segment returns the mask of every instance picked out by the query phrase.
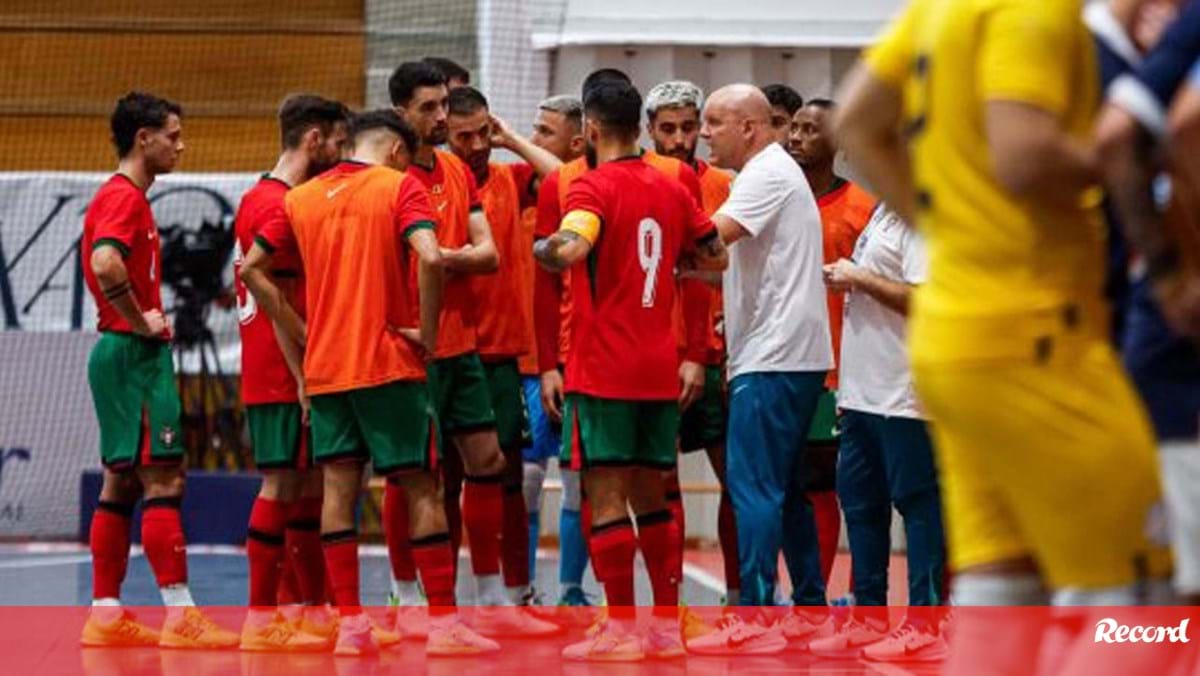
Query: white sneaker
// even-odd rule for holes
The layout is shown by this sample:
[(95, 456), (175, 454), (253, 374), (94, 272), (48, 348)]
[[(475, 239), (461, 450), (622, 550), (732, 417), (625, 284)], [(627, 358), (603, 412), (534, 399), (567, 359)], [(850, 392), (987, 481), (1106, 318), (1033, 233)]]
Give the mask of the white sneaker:
[(835, 658), (850, 657), (856, 658), (860, 656), (864, 647), (879, 641), (887, 637), (887, 626), (878, 627), (872, 624), (869, 620), (860, 622), (851, 616), (832, 636), (813, 639), (809, 644), (809, 650), (812, 654), (823, 657)]
[(949, 652), (945, 638), (933, 628), (919, 628), (913, 624), (906, 622), (883, 639), (862, 649), (863, 656), (866, 660), (885, 662), (934, 662), (944, 660)]
[(826, 617), (818, 622), (809, 618), (805, 613), (793, 610), (788, 612), (775, 622), (775, 626), (787, 641), (789, 650), (807, 650), (811, 641), (834, 636), (834, 627), (832, 618)]
[(343, 617), (340, 622), (334, 654), (340, 656), (360, 656), (378, 653), (380, 648), (374, 636), (373, 626), (365, 612), (348, 617)]
[(545, 637), (562, 633), (563, 629), (558, 625), (538, 618), (529, 613), (524, 607), (511, 606), (501, 607), (487, 607), (481, 606), (476, 608), (472, 620), (472, 624), (478, 632), (486, 636), (501, 637), (505, 636), (535, 638)]
[(624, 629), (619, 623), (610, 620), (606, 622), (592, 635), (582, 641), (566, 646), (562, 652), (563, 659), (573, 661), (610, 662), (634, 662), (643, 660), (645, 656), (641, 639)]
[(449, 617), (431, 621), (426, 646), (426, 654), (431, 657), (448, 656), (474, 655), (498, 652), (500, 648), (499, 644), (480, 635), (466, 625), (456, 614)]
[(395, 617), (393, 629), (405, 640), (419, 640), (423, 641), (427, 639), (430, 631), (428, 610), (428, 606), (398, 606), (391, 609), (394, 613)]
[(650, 659), (673, 659), (685, 656), (686, 651), (681, 637), (682, 633), (678, 621), (668, 618), (653, 618), (649, 623), (641, 638), (642, 650), (645, 656)]
[(686, 645), (688, 652), (699, 655), (767, 655), (782, 652), (789, 644), (778, 627), (767, 628), (757, 624), (747, 624), (737, 614), (727, 613), (719, 619), (713, 632), (689, 640)]

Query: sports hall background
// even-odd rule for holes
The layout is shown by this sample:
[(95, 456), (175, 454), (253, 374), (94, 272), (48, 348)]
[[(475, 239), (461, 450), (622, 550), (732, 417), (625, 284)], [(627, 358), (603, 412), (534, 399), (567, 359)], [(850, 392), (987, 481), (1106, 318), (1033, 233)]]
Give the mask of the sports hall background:
[[(81, 495), (96, 491), (97, 429), (86, 384), (85, 357), (96, 338), (93, 305), (83, 288), (77, 253), (82, 214), (92, 194), (116, 165), (106, 122), (116, 97), (131, 89), (144, 89), (183, 103), (185, 152), (179, 173), (160, 179), (150, 193), (157, 220), (177, 246), (164, 252), (164, 302), (179, 307), (174, 322), (193, 320), (193, 341), (177, 346), (190, 466), (189, 503), (210, 517), (188, 523), (191, 542), (227, 542), (244, 535), (245, 518), (220, 516), (239, 491), (254, 492), (255, 479), (236, 480), (250, 459), (236, 388), (238, 360), (236, 311), (226, 290), (232, 282), (232, 249), (224, 245), (238, 200), (259, 173), (272, 167), (278, 151), (276, 108), (287, 93), (309, 91), (342, 100), (353, 108), (386, 105), (386, 78), (400, 62), (436, 54), (464, 64), (496, 113), (527, 134), (538, 101), (551, 94), (575, 93), (584, 74), (603, 65), (624, 69), (642, 90), (669, 78), (689, 78), (706, 90), (735, 81), (789, 83), (806, 97), (828, 96), (864, 45), (899, 6), (899, 0), (751, 0), (411, 0), (178, 0), (151, 4), (132, 0), (4, 0), (0, 10), (0, 296), (0, 540), (72, 540), (81, 533)], [(703, 454), (693, 454), (682, 466), (689, 538), (715, 541), (717, 493)], [(556, 536), (559, 493), (550, 489), (543, 507), (543, 536)], [(363, 508), (366, 529), (374, 523), (373, 505)]]

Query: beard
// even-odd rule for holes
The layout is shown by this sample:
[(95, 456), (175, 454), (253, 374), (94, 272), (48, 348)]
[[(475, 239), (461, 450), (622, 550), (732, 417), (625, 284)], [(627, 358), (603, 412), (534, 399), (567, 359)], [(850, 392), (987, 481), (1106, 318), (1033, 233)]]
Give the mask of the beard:
[(488, 151), (482, 151), (470, 156), (467, 161), (468, 165), (476, 176), (479, 177), (486, 175), (488, 170), (488, 165), (490, 161), (490, 150)]
[(668, 150), (668, 151), (661, 154), (677, 159), (689, 165), (694, 165), (695, 163), (696, 148), (695, 147), (688, 149), (682, 146), (680, 146)]
[(446, 143), (448, 136), (448, 127), (444, 126), (439, 127), (435, 126), (422, 140), (426, 145), (435, 146), (439, 146)]
[(587, 165), (591, 168), (595, 168), (597, 165), (597, 156), (595, 147), (588, 143), (585, 148), (585, 154)]

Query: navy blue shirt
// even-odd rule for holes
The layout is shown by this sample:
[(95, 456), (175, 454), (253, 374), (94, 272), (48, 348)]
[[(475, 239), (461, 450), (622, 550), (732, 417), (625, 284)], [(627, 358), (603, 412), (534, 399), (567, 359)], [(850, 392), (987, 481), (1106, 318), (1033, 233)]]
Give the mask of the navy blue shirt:
[[(1131, 279), (1125, 310), (1121, 345), (1123, 358), (1132, 378), (1147, 406), (1159, 439), (1196, 439), (1200, 434), (1200, 352), (1193, 341), (1173, 334), (1163, 318), (1143, 271)], [(1191, 0), (1182, 8), (1179, 18), (1167, 31), (1160, 42), (1130, 74), (1116, 74), (1118, 82), (1110, 92), (1111, 98), (1135, 116), (1151, 132), (1160, 135), (1165, 131), (1166, 110), (1200, 55), (1200, 0)]]

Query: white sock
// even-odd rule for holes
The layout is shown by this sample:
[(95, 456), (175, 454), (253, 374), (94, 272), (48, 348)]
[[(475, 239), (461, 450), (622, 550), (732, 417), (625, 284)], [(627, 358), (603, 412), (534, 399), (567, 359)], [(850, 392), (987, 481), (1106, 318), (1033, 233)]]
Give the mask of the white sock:
[(393, 596), (397, 599), (398, 605), (407, 606), (426, 605), (421, 596), (419, 586), (416, 580), (407, 581), (405, 580), (398, 580), (393, 578), (391, 582), (392, 592)]
[[(968, 612), (956, 614), (949, 658), (944, 667), (946, 673), (976, 673), (979, 664), (989, 664), (989, 673), (1026, 673), (1039, 653), (1043, 638), (1042, 629), (1036, 622), (1024, 623), (1006, 623), (992, 615)], [(1011, 574), (979, 574), (965, 573), (955, 576), (953, 584), (953, 600), (955, 606), (1022, 606), (1045, 605), (1049, 598), (1039, 577), (1033, 573)]]
[(1022, 606), (1045, 605), (1048, 600), (1048, 595), (1039, 576), (1031, 573), (1013, 574), (985, 574), (966, 573), (955, 576), (953, 584), (953, 604), (959, 606)]
[(511, 605), (516, 606), (522, 605), (529, 590), (529, 585), (520, 585), (522, 586), (506, 587), (507, 599)]
[(1055, 591), (1052, 596), (1052, 604), (1056, 606), (1065, 606), (1069, 607), (1082, 606), (1129, 606), (1138, 603), (1137, 589), (1133, 584), (1121, 586), (1093, 589), (1065, 588)]
[(186, 608), (195, 606), (194, 601), (186, 584), (177, 584), (159, 588), (164, 605), (167, 606), (167, 616), (170, 621), (181, 617)]
[(477, 593), (477, 605), (502, 606), (506, 606), (510, 604), (506, 596), (501, 576), (497, 574), (495, 575), (479, 575), (475, 576)]
[(119, 599), (115, 598), (99, 598), (92, 601), (91, 615), (104, 622), (110, 622), (116, 619), (122, 612)]

